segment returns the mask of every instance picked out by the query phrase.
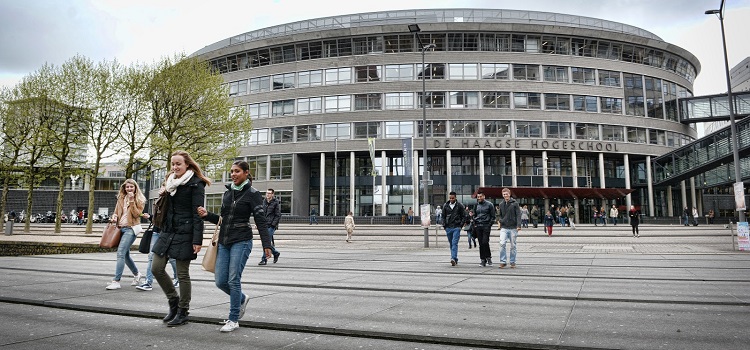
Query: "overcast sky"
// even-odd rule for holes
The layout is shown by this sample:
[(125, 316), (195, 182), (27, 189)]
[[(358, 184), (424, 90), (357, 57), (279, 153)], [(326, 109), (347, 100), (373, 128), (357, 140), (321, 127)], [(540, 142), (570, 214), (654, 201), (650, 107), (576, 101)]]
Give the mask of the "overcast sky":
[[(486, 8), (542, 11), (594, 17), (628, 24), (650, 31), (668, 42), (679, 46), (696, 55), (703, 66), (695, 85), (695, 95), (702, 95), (725, 92), (726, 86), (719, 19), (715, 16), (703, 14), (705, 10), (718, 8), (721, 0), (534, 0), (516, 1), (494, 0), (464, 0), (460, 1), (438, 0), (379, 0), (375, 1), (309, 0), (240, 0), (236, 1), (170, 0), (0, 0), (0, 85), (11, 86), (46, 62), (58, 65), (78, 53), (96, 61), (116, 59), (126, 64), (138, 61), (149, 63), (179, 52), (190, 54), (205, 46), (229, 37), (252, 30), (312, 18), (385, 10), (431, 8)], [(725, 21), (730, 68), (750, 55), (748, 24), (750, 20), (750, 0), (728, 0)]]

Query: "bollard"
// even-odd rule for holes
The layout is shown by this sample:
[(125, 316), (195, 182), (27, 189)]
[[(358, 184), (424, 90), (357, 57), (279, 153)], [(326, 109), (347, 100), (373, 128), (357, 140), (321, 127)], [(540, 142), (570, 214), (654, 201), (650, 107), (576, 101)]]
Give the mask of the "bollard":
[(13, 230), (14, 220), (9, 220), (6, 222), (5, 231), (5, 235), (7, 236), (11, 236), (13, 232)]

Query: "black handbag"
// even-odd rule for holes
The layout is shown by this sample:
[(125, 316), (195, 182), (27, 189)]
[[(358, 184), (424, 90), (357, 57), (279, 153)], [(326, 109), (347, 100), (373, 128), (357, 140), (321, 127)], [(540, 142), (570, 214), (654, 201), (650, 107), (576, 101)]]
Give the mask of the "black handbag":
[(149, 226), (144, 232), (141, 238), (138, 249), (140, 253), (147, 254), (149, 254), (151, 249), (151, 241), (153, 233), (153, 224), (150, 224)]

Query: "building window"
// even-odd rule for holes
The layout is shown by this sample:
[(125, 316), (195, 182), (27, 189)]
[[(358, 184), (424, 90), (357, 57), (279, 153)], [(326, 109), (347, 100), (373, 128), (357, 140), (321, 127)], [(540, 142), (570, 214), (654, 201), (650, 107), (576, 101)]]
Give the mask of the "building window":
[(281, 74), (272, 76), (272, 86), (273, 90), (278, 90), (294, 88), (295, 86), (295, 73), (287, 73), (285, 74)]
[(354, 55), (361, 55), (373, 53), (383, 53), (383, 38), (380, 36), (371, 36), (369, 37), (361, 37), (353, 39), (354, 47)]
[(476, 80), (478, 76), (477, 64), (449, 64), (449, 79), (454, 80)]
[(451, 137), (479, 137), (479, 121), (451, 121)]
[(385, 73), (386, 81), (407, 81), (414, 80), (414, 66), (411, 64), (404, 64), (400, 65), (385, 65)]
[(595, 69), (591, 68), (571, 67), (571, 72), (572, 82), (574, 83), (588, 85), (596, 85), (595, 74)]
[(543, 68), (544, 77), (544, 81), (551, 82), (556, 82), (569, 83), (568, 71), (568, 67), (560, 66), (549, 66), (545, 65)]
[(325, 140), (344, 139), (350, 139), (350, 129), (351, 127), (349, 123), (336, 123), (332, 124), (324, 124), (324, 136)]
[(267, 173), (268, 163), (267, 156), (250, 156), (252, 157), (247, 157), (247, 161), (249, 165), (249, 171), (252, 176), (254, 180), (258, 180), (263, 181), (267, 180)]
[(482, 92), (482, 102), (483, 108), (510, 108), (510, 92), (490, 91), (492, 92)]
[(408, 122), (385, 122), (385, 138), (406, 138), (413, 137), (414, 133), (414, 123), (410, 121)]
[(254, 129), (250, 131), (250, 135), (248, 145), (263, 145), (268, 144), (269, 138), (269, 129)]
[(649, 144), (660, 145), (665, 145), (667, 144), (666, 139), (666, 132), (662, 130), (649, 129)]
[(293, 142), (293, 133), (294, 127), (287, 127), (271, 128), (271, 143), (275, 144), (278, 143), (286, 143)]
[(352, 79), (351, 74), (351, 68), (347, 67), (348, 68), (343, 68), (325, 69), (325, 84), (328, 85), (346, 84), (351, 83)]
[(238, 81), (229, 83), (229, 85), (230, 91), (229, 96), (239, 96), (247, 94), (248, 86), (248, 80), (240, 80), (242, 81)]
[(385, 53), (413, 52), (414, 46), (414, 36), (411, 34), (404, 34), (400, 35), (387, 35), (383, 37), (384, 45), (384, 49)]
[(598, 111), (597, 108), (598, 101), (596, 96), (587, 96), (573, 95), (573, 106), (575, 111), (580, 111), (596, 113)]
[(514, 92), (513, 94), (514, 108), (521, 109), (541, 109), (541, 102), (540, 93), (520, 92)]
[(414, 93), (408, 92), (403, 92), (401, 93), (386, 93), (385, 96), (386, 105), (385, 106), (386, 109), (414, 109)]
[(602, 135), (604, 141), (615, 141), (624, 142), (624, 137), (623, 128), (622, 126), (608, 125), (602, 125)]
[(367, 94), (359, 94), (355, 95), (355, 110), (382, 110), (382, 94), (378, 93), (369, 93)]
[[(426, 92), (427, 99), (426, 104), (426, 108), (445, 108), (446, 104), (445, 98), (446, 92)], [(418, 91), (418, 108), (422, 108), (423, 102), (424, 101), (422, 93)]]
[(634, 74), (623, 73), (624, 84), (625, 90), (624, 88), (626, 107), (626, 114), (634, 116), (645, 116), (643, 82), (643, 76)]
[(513, 80), (517, 80), (538, 81), (539, 79), (539, 65), (513, 64)]
[(369, 65), (365, 66), (355, 66), (355, 82), (366, 82), (381, 81), (382, 71), (382, 67), (378, 65)]
[(479, 175), (479, 160), (478, 156), (472, 156), (451, 156), (451, 163), (452, 175)]
[(542, 122), (517, 121), (515, 123), (516, 137), (533, 138), (542, 138)]
[(601, 70), (598, 71), (599, 77), (599, 85), (606, 86), (621, 87), (620, 77), (620, 73), (615, 71)]
[[(441, 79), (445, 79), (445, 64), (439, 63), (425, 63), (426, 69), (420, 69), (418, 73), (417, 80), (421, 80), (423, 76), (429, 80)], [(422, 68), (421, 63), (416, 67)]]
[(511, 137), (511, 130), (510, 121), (484, 121), (483, 124), (484, 128), (483, 133), (483, 137)]
[(314, 125), (303, 125), (297, 126), (297, 132), (296, 141), (298, 142), (313, 141), (317, 141), (321, 140), (321, 133), (322, 127), (319, 123)]
[(357, 139), (380, 138), (380, 122), (355, 122), (354, 125), (354, 138)]
[(648, 117), (660, 119), (664, 119), (664, 113), (662, 91), (662, 80), (660, 79), (649, 77), (645, 77), (646, 107), (646, 112)]
[(510, 50), (510, 34), (481, 33), (479, 41), (481, 51), (486, 51), (509, 52)]
[(270, 91), (271, 87), (271, 80), (269, 76), (254, 78), (250, 79), (250, 93), (258, 93), (263, 92)]
[(600, 140), (599, 135), (599, 129), (598, 125), (594, 124), (577, 123), (575, 124), (576, 134), (576, 139), (583, 140)]
[(547, 93), (544, 94), (545, 106), (545, 110), (557, 110), (570, 111), (570, 95), (564, 94), (553, 94)]
[(292, 215), (292, 191), (275, 191), (274, 196), (278, 199), (281, 215)]
[(294, 99), (289, 100), (275, 101), (272, 102), (272, 116), (277, 117), (277, 116), (292, 115), (294, 114)]
[(509, 80), (509, 74), (510, 64), (481, 64), (481, 72), (482, 74), (481, 79), (494, 80)]
[(645, 144), (647, 142), (646, 133), (646, 129), (642, 128), (632, 127), (627, 127), (627, 132), (628, 142)]
[(215, 193), (211, 194), (205, 194), (205, 207), (207, 211), (214, 213), (220, 213), (221, 211), (223, 193)]
[(252, 104), (248, 105), (248, 111), (251, 117), (251, 119), (268, 118), (270, 114), (269, 113), (270, 108), (269, 107), (270, 105), (267, 101), (262, 103)]
[(562, 122), (547, 122), (547, 133), (546, 137), (549, 138), (568, 139), (572, 138), (570, 126), (570, 123)]
[(450, 108), (473, 108), (475, 109), (479, 107), (479, 92), (468, 92), (462, 91), (460, 92), (450, 92)]
[(337, 57), (348, 56), (352, 54), (352, 43), (350, 37), (345, 39), (331, 40), (327, 40), (323, 41), (322, 45), (323, 57)]
[(475, 33), (447, 33), (447, 51), (478, 51), (478, 38), (479, 34)]
[(338, 112), (344, 112), (351, 111), (351, 95), (341, 95), (337, 96), (325, 96), (325, 113)]
[(292, 179), (292, 155), (270, 155), (270, 168), (269, 166), (270, 173), (270, 180), (275, 180)]
[(600, 97), (600, 104), (601, 112), (604, 113), (622, 114), (622, 99), (616, 98), (604, 97)]
[(298, 52), (298, 56), (300, 60), (305, 60), (322, 58), (322, 41), (311, 41), (313, 42), (297, 43), (295, 46)]
[[(447, 137), (447, 132), (446, 121), (438, 121), (432, 120), (434, 121), (427, 121), (426, 123), (427, 127), (426, 132), (427, 132), (426, 137)], [(422, 121), (418, 121), (418, 137), (423, 137), (423, 129), (424, 129)]]
[(308, 114), (313, 114), (322, 113), (322, 97), (314, 97), (312, 98), (303, 98), (297, 99), (297, 114), (301, 115)]
[(309, 71), (299, 72), (298, 77), (298, 81), (299, 79), (298, 85), (300, 88), (304, 87), (319, 86), (323, 84), (323, 80), (322, 78), (323, 74), (323, 70), (315, 70)]

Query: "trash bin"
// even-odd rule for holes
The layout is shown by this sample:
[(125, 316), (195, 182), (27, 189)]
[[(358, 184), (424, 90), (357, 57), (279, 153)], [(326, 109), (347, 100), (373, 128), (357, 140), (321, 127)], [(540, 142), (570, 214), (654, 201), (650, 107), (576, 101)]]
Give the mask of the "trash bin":
[(9, 220), (6, 222), (5, 231), (5, 235), (9, 236), (12, 235), (14, 222), (13, 220)]

